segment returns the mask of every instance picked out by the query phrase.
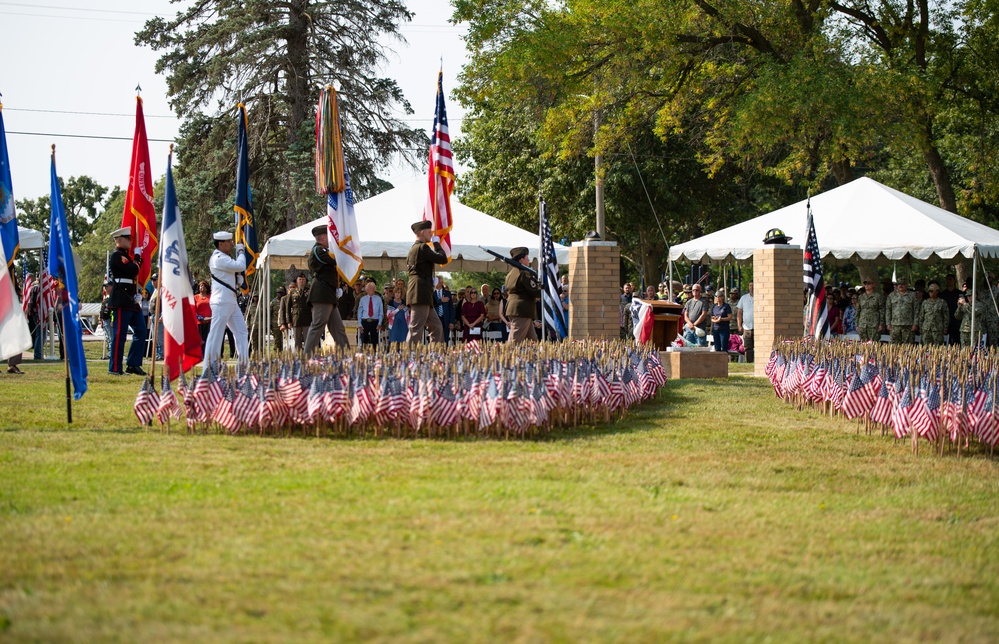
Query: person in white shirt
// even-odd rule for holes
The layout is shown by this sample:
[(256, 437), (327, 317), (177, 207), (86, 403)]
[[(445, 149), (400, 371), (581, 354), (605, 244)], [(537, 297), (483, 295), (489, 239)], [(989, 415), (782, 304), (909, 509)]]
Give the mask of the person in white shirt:
[[(246, 270), (246, 254), (243, 244), (233, 244), (233, 234), (228, 232), (216, 232), (213, 236), (216, 249), (209, 260), (209, 270), (212, 282), (210, 301), (212, 312), (211, 324), (205, 346), (204, 366), (219, 360), (226, 327), (231, 330), (236, 342), (236, 351), (238, 359), (242, 361), (248, 360), (248, 333), (245, 320), (237, 302), (238, 274)], [(236, 251), (236, 259), (230, 257), (234, 247)]]
[(748, 293), (744, 294), (740, 299), (737, 306), (737, 319), (739, 332), (743, 339), (743, 343), (745, 350), (745, 358), (748, 363), (754, 363), (754, 342), (753, 331), (754, 327), (753, 308), (754, 303), (753, 294), (753, 282), (749, 282), (748, 287)]
[(378, 345), (379, 328), (384, 317), (383, 299), (376, 294), (376, 285), (370, 281), (365, 287), (366, 294), (362, 296), (358, 308), (358, 315), (362, 328), (362, 344)]

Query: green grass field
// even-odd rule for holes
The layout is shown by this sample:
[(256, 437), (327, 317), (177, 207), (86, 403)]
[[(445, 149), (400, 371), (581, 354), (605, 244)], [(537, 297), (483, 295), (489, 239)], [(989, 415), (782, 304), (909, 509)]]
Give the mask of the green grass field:
[(857, 424), (787, 407), (743, 364), (728, 381), (674, 381), (653, 401), (614, 425), (583, 429), (543, 442), (350, 440), (171, 434), (139, 428), (131, 409), (140, 379), (108, 377), (103, 363), (91, 362), (90, 392), (74, 406), (74, 424), (66, 428), (62, 365), (28, 363), (25, 375), (0, 377), (0, 641), (338, 641), (489, 642), (722, 640), (999, 641), (999, 460), (974, 449), (969, 455), (912, 453), (908, 444), (857, 432)]

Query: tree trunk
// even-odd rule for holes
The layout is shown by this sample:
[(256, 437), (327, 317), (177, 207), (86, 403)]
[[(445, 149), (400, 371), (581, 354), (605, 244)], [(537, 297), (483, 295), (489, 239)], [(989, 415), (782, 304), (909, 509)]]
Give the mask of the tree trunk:
[(831, 168), (838, 185), (842, 186), (854, 180), (855, 178), (855, 174), (853, 168), (848, 160), (842, 160), (840, 161), (836, 161), (831, 164)]
[[(309, 114), (309, 55), (308, 48), (309, 18), (306, 12), (306, 0), (292, 0), (288, 7), (288, 24), (285, 30), (287, 46), (287, 63), (284, 68), (288, 109), (288, 121), (285, 125), (286, 133), (287, 150), (294, 151), (298, 143), (298, 129)], [(297, 191), (293, 190), (289, 192), (286, 216), (286, 224), (290, 230), (300, 224), (299, 217), (300, 206)], [(290, 187), (295, 183), (290, 175), (286, 178)]]

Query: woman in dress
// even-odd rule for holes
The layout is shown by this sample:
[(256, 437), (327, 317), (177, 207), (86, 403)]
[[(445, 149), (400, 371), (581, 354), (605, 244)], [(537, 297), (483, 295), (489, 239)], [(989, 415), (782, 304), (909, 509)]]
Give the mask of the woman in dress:
[(394, 298), (387, 304), (387, 325), (389, 330), (388, 337), (388, 342), (393, 343), (401, 343), (406, 341), (408, 332), (408, 307), (404, 304), (403, 292), (398, 288), (394, 288)]
[(210, 288), (207, 281), (203, 280), (198, 285), (198, 293), (194, 295), (195, 305), (195, 310), (198, 321), (198, 327), (202, 342), (202, 348), (203, 348), (209, 332), (212, 314), (210, 303)]
[(483, 325), (486, 315), (486, 306), (479, 300), (478, 291), (473, 288), (467, 291), (466, 296), (466, 300), (461, 310), (461, 317), (463, 325), (463, 341), (476, 340), (482, 341), (482, 333)]

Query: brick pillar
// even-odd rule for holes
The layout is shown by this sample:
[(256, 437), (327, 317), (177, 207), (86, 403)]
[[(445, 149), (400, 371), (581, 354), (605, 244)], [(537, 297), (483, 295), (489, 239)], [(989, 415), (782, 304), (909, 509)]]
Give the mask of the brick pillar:
[(618, 338), (620, 333), (619, 316), (620, 252), (616, 242), (586, 240), (573, 243), (569, 251), (569, 284), (570, 338), (575, 339), (593, 338), (608, 339)]
[(755, 376), (764, 376), (765, 367), (776, 339), (780, 337), (801, 337), (803, 332), (803, 254), (800, 246), (788, 245), (766, 245), (754, 251), (753, 258), (754, 308)]

